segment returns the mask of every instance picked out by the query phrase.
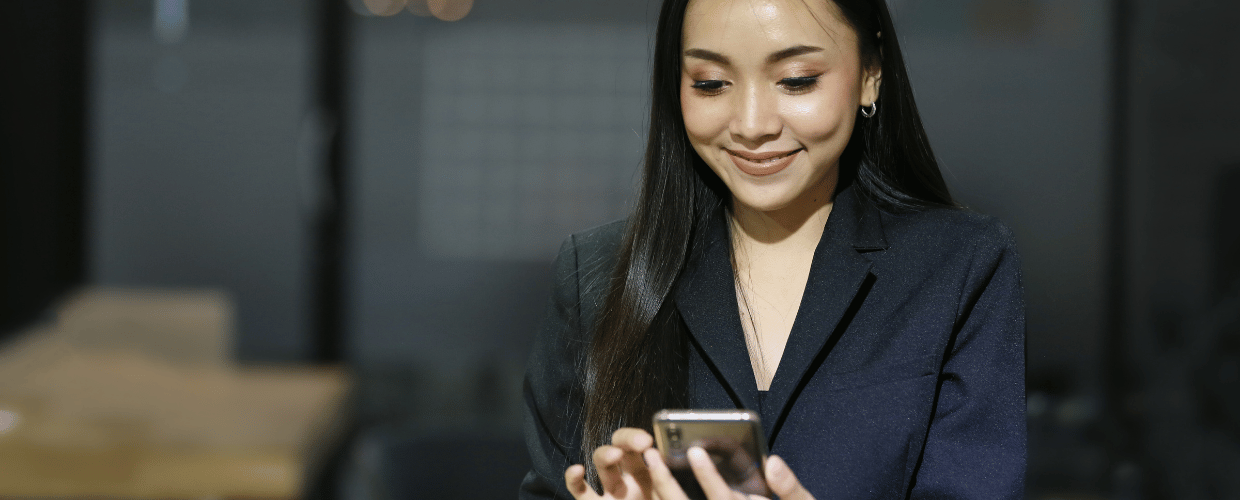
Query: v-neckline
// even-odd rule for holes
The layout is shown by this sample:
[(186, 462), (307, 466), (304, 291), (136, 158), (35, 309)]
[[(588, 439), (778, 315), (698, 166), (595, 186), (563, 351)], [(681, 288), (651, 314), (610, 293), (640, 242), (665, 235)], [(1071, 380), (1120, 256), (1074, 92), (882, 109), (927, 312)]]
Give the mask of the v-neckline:
[[(763, 401), (763, 425), (772, 440), (782, 424), (782, 418), (800, 380), (808, 374), (817, 359), (832, 348), (841, 332), (837, 327), (865, 282), (873, 263), (860, 253), (887, 248), (877, 212), (856, 199), (856, 194), (847, 188), (837, 195), (832, 215), (826, 224), (813, 258), (805, 290), (784, 350)], [(739, 317), (726, 223), (721, 210), (710, 224), (673, 291), (678, 310), (703, 358), (738, 407), (759, 409), (759, 393)]]

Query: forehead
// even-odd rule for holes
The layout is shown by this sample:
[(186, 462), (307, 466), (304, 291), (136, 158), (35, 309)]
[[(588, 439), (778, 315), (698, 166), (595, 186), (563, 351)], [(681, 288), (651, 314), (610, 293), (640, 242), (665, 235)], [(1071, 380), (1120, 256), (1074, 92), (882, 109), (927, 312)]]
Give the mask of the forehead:
[(685, 48), (734, 48), (744, 52), (761, 50), (768, 46), (781, 48), (798, 44), (818, 46), (828, 50), (839, 50), (856, 44), (856, 36), (836, 4), (829, 0), (691, 0), (687, 7), (682, 35)]

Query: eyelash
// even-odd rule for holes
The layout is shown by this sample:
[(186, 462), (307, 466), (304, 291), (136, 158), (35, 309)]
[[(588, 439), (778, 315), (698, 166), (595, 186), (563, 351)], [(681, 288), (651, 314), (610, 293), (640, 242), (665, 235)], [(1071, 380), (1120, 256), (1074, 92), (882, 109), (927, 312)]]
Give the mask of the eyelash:
[[(813, 76), (783, 78), (777, 84), (794, 94), (799, 94), (809, 92), (815, 87), (819, 79), (819, 75)], [(728, 84), (724, 81), (720, 80), (695, 80), (691, 85), (692, 88), (708, 96), (720, 94)]]
[(787, 78), (780, 80), (779, 84), (794, 93), (803, 93), (812, 90), (818, 82), (819, 78), (816, 74), (815, 76), (795, 77)]
[(725, 85), (725, 82), (721, 80), (695, 80), (691, 87), (696, 90), (705, 95), (716, 95), (722, 92)]

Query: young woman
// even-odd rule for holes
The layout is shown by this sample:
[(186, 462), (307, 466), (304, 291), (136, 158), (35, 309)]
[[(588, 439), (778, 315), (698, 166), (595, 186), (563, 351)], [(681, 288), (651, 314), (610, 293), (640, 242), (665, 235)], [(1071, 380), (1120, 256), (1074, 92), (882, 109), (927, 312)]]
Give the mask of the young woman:
[[(557, 259), (552, 306), (532, 352), (525, 386), (527, 440), (535, 466), (521, 487), (521, 498), (683, 498), (647, 434), (653, 413), (664, 408), (748, 408), (760, 413), (772, 455), (766, 467), (767, 481), (780, 498), (1020, 498), (1025, 471), (1024, 322), (1020, 268), (1010, 232), (996, 220), (956, 208), (939, 171), (918, 116), (890, 15), (882, 0), (665, 0), (657, 30), (650, 133), (640, 198), (630, 219), (571, 236)], [(694, 472), (709, 498), (733, 498), (708, 459), (691, 454)]]

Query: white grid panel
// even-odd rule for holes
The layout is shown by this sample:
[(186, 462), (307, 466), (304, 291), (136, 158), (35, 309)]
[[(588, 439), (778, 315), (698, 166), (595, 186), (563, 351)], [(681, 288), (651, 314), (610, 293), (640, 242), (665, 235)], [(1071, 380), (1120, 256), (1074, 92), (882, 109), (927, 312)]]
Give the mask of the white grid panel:
[(468, 25), (448, 25), (428, 34), (425, 48), (420, 197), (421, 240), (430, 256), (439, 258), (501, 260), (546, 260), (568, 234), (624, 216), (635, 186), (646, 133), (649, 62), (646, 27), (642, 25), (590, 25), (568, 24), (520, 25), (483, 23)]

